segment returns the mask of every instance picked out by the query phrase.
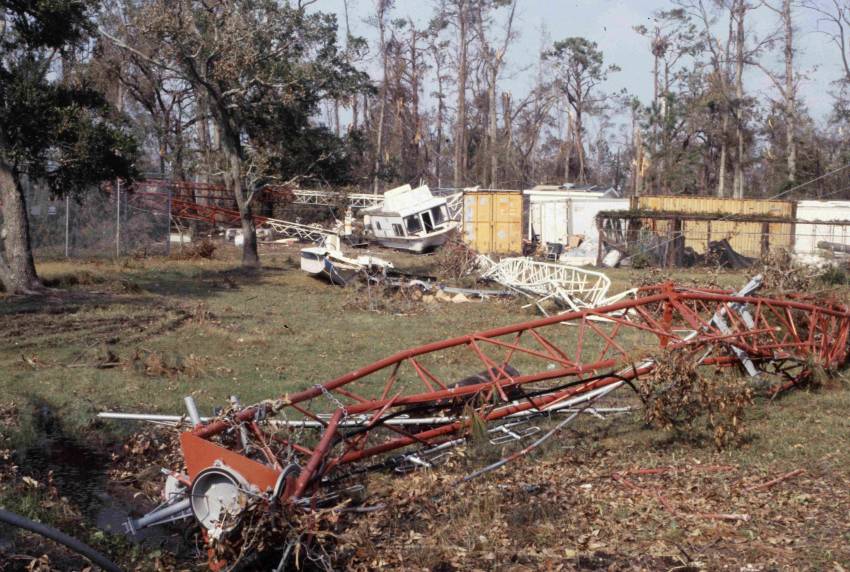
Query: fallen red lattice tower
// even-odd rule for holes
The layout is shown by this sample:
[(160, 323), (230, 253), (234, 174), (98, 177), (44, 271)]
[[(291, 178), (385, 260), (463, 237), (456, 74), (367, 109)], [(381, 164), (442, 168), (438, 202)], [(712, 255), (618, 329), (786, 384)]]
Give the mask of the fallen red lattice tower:
[[(152, 183), (137, 183), (132, 192), (128, 193), (128, 200), (134, 207), (168, 216), (173, 219), (204, 222), (215, 227), (232, 228), (241, 228), (242, 218), (233, 198), (223, 194), (221, 188), (213, 186), (211, 192), (204, 191), (205, 186), (184, 184), (170, 187), (172, 194), (162, 192), (162, 188)], [(336, 234), (336, 232), (316, 225), (309, 225), (277, 219), (252, 213), (251, 217), (255, 225), (260, 228), (267, 228), (284, 237), (294, 237), (309, 241), (319, 241), (328, 235)]]
[[(462, 441), (473, 421), (486, 424), (491, 436), (524, 437), (523, 423), (534, 417), (564, 415), (625, 384), (638, 384), (668, 352), (676, 352), (707, 372), (734, 367), (778, 389), (803, 383), (819, 371), (842, 367), (847, 359), (850, 312), (845, 305), (796, 297), (766, 297), (754, 295), (760, 283), (756, 280), (739, 292), (678, 287), (668, 283), (639, 289), (636, 298), (599, 308), (582, 310), (426, 344), (366, 365), (325, 383), (246, 408), (232, 407), (226, 414), (205, 422), (194, 416), (195, 426), (180, 436), (187, 473), (172, 476), (171, 497), (162, 508), (134, 526), (163, 522), (163, 511), (183, 517), (193, 514), (206, 528), (211, 542), (238, 529), (239, 513), (253, 503), (299, 510), (315, 506), (346, 478), (372, 468), (389, 467), (401, 471), (432, 464), (447, 448)], [(275, 425), (266, 421), (274, 416), (279, 422)]]

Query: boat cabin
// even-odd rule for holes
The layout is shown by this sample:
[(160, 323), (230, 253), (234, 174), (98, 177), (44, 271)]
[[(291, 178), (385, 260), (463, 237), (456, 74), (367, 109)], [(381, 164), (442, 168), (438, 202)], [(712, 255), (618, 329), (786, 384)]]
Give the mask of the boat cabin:
[(443, 243), (446, 239), (449, 232), (456, 228), (457, 223), (449, 219), (446, 198), (433, 196), (426, 185), (413, 189), (408, 184), (388, 191), (384, 194), (384, 202), (382, 206), (369, 208), (363, 213), (368, 216), (368, 223), (376, 240), (380, 243), (393, 248), (398, 248), (420, 252)]

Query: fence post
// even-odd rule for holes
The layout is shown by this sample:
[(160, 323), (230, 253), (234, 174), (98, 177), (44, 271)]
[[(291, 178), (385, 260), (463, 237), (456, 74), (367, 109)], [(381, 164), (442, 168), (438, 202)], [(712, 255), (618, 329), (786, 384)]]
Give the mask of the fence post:
[(69, 245), (69, 228), (70, 206), (70, 197), (66, 193), (65, 202), (66, 202), (65, 209), (65, 257), (69, 259), (69, 252), (70, 254)]
[(121, 187), (121, 183), (120, 179), (116, 179), (116, 238), (115, 236), (116, 244), (116, 258), (120, 258), (120, 207)]
[[(166, 257), (170, 256), (170, 244), (171, 224), (172, 202), (172, 189), (170, 185), (167, 187), (168, 197), (168, 209), (167, 216), (166, 239), (166, 246), (165, 251)], [(180, 236), (181, 246), (182, 244), (182, 231)]]

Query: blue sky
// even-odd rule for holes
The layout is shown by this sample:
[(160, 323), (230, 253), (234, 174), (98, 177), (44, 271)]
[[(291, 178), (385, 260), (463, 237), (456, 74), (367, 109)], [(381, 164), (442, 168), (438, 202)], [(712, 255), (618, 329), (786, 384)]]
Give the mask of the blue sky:
[[(614, 91), (624, 88), (647, 103), (652, 93), (652, 61), (646, 40), (632, 29), (641, 24), (651, 27), (655, 10), (672, 8), (670, 0), (519, 0), (515, 29), (519, 36), (510, 46), (507, 57), (509, 64), (501, 81), (501, 89), (511, 91), (516, 100), (524, 95), (533, 76), (543, 36), (552, 41), (571, 36), (583, 36), (598, 43), (608, 62), (617, 64), (623, 70), (609, 77), (607, 88)], [(831, 106), (831, 83), (842, 75), (838, 51), (818, 29), (829, 29), (813, 12), (796, 9), (799, 67), (807, 76), (800, 89), (800, 96), (816, 120), (824, 122)], [(377, 33), (364, 20), (374, 12), (374, 0), (348, 0), (352, 32), (372, 40)], [(427, 0), (397, 0), (394, 15), (400, 17), (412, 17), (414, 21), (425, 24), (433, 14), (433, 4)], [(748, 94), (762, 98), (777, 95), (761, 71), (750, 69), (745, 76), (745, 88)], [(753, 14), (751, 22), (757, 35), (764, 36), (778, 24), (774, 13), (762, 8)], [(342, 27), (344, 0), (318, 0), (314, 7), (321, 11), (337, 13)], [(779, 54), (770, 54), (762, 60), (770, 67), (780, 66)]]

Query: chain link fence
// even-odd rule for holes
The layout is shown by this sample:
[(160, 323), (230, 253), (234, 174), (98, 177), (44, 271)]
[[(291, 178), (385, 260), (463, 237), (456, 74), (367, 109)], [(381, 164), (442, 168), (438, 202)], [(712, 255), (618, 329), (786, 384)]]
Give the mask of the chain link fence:
[(111, 190), (93, 189), (78, 198), (53, 198), (46, 189), (33, 186), (27, 190), (27, 211), (34, 257), (38, 259), (79, 258), (112, 258), (129, 255), (167, 255), (169, 251), (170, 225), (168, 212), (140, 208), (127, 200), (126, 192)]

